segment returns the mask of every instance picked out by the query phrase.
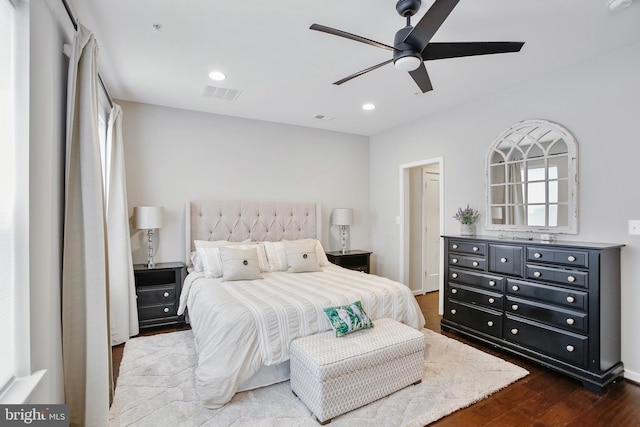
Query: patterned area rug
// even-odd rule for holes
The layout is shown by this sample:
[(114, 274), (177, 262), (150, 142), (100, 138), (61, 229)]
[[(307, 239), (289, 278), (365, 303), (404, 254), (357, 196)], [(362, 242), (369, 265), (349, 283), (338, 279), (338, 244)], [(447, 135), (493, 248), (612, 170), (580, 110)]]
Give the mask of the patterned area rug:
[[(195, 355), (192, 331), (177, 332), (131, 339), (125, 347), (113, 403), (110, 412), (110, 426), (275, 426), (304, 426), (317, 427), (319, 424), (303, 403), (289, 391), (289, 381), (258, 389), (236, 394), (230, 403), (222, 408), (213, 410), (202, 407), (196, 397), (194, 385)], [(468, 406), (528, 375), (527, 370), (425, 328), (426, 345), (423, 382), (415, 386), (410, 386), (368, 405), (333, 419), (329, 426), (369, 426), (373, 427), (424, 426), (457, 410)]]

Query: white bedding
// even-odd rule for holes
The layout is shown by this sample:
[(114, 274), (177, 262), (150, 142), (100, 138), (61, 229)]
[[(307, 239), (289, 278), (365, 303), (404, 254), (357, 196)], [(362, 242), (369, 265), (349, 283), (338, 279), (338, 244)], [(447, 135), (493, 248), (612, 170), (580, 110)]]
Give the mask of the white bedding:
[(370, 275), (331, 265), (323, 268), (322, 272), (292, 274), (284, 272), (263, 273), (264, 278), (260, 280), (223, 282), (219, 279), (206, 278), (202, 273), (191, 273), (186, 278), (180, 300), (179, 314), (187, 307), (196, 342), (198, 361), (196, 372), (196, 389), (205, 406), (213, 408), (221, 407), (231, 399), (240, 385), (250, 378), (264, 366), (276, 365), (289, 359), (289, 344), (292, 339), (332, 329), (323, 308), (360, 301), (371, 319), (391, 318), (421, 330), (426, 322), (415, 298), (405, 285), (379, 276)]

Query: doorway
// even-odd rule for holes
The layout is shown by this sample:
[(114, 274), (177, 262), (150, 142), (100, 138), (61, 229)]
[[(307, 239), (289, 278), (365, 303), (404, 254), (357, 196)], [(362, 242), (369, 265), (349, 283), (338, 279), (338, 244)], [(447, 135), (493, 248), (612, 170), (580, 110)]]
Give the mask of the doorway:
[[(443, 288), (442, 273), (442, 262), (443, 250), (441, 237), (443, 230), (443, 158), (435, 158), (407, 164), (400, 165), (401, 179), (401, 192), (400, 237), (401, 241), (400, 262), (400, 282), (407, 284), (414, 294), (423, 294), (429, 292), (440, 292)], [(440, 305), (440, 313), (442, 310), (442, 298), (440, 293), (439, 297)]]

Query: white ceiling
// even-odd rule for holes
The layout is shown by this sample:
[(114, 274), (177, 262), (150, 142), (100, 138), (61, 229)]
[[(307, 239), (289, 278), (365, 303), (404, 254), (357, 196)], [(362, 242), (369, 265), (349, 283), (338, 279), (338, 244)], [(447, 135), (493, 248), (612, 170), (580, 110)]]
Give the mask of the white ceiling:
[[(431, 41), (524, 41), (525, 45), (519, 53), (430, 61), (426, 64), (435, 90), (422, 94), (408, 74), (396, 71), (392, 63), (337, 87), (332, 82), (390, 58), (391, 52), (309, 29), (310, 24), (318, 23), (392, 45), (394, 33), (406, 23), (395, 11), (395, 0), (181, 0), (77, 0), (72, 2), (79, 20), (95, 33), (100, 47), (99, 60), (101, 75), (113, 98), (172, 107), (365, 135), (373, 135), (408, 122), (512, 86), (640, 40), (640, 1), (622, 11), (610, 12), (606, 0), (461, 0)], [(205, 84), (243, 91), (235, 101), (218, 100), (201, 96)], [(211, 70), (221, 70), (229, 76), (225, 82), (214, 82), (207, 77)], [(422, 9), (413, 19), (414, 25), (432, 4), (433, 0), (423, 0)], [(373, 111), (362, 111), (361, 105), (371, 101), (378, 107)], [(331, 116), (333, 120), (314, 120), (315, 115)], [(154, 29), (153, 24), (161, 24), (161, 30)]]

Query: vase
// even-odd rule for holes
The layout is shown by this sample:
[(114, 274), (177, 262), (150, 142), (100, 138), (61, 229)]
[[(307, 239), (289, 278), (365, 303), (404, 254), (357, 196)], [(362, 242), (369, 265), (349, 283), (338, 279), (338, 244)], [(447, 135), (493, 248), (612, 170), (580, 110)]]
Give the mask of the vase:
[(475, 234), (475, 224), (461, 224), (460, 229), (460, 235), (463, 236), (474, 236)]

